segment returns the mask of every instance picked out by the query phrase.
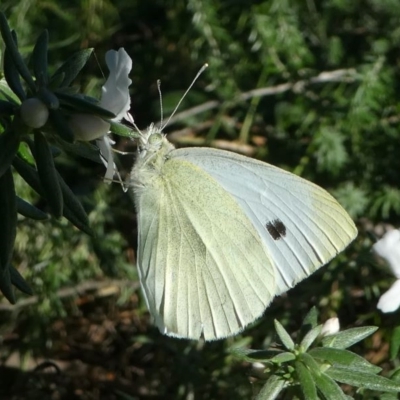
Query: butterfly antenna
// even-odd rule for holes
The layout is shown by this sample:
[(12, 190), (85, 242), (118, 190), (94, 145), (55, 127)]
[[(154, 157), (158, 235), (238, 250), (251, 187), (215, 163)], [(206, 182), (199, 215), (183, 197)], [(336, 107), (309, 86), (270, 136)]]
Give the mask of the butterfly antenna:
[(166, 127), (172, 118), (174, 116), (180, 105), (186, 96), (187, 94), (193, 86), (194, 84), (200, 76), (208, 66), (207, 62), (206, 64), (203, 65), (196, 75), (192, 82), (179, 101), (177, 105), (170, 116), (169, 117), (167, 121), (164, 125), (161, 122), (161, 131)]
[(159, 95), (160, 105), (160, 114), (161, 118), (160, 123), (160, 129), (163, 125), (163, 104), (162, 100), (161, 85), (161, 80), (157, 80), (157, 87)]

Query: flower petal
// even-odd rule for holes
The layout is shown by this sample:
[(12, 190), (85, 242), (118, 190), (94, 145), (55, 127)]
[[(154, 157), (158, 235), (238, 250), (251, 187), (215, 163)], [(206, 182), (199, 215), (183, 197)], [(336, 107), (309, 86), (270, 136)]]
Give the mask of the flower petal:
[(125, 116), (130, 107), (130, 102), (129, 87), (132, 81), (129, 78), (129, 74), (132, 68), (132, 60), (123, 48), (121, 48), (117, 51), (111, 50), (106, 53), (106, 63), (110, 71), (108, 79), (102, 88), (102, 97), (99, 105), (104, 108), (113, 112), (117, 116), (114, 120), (119, 121)]
[(99, 148), (101, 156), (101, 160), (106, 167), (107, 168), (106, 173), (103, 180), (107, 183), (112, 183), (115, 173), (118, 173), (117, 168), (114, 162), (113, 157), (113, 153), (111, 145), (111, 139), (107, 136), (105, 136), (96, 140), (96, 144)]
[(373, 245), (373, 249), (379, 256), (383, 258), (387, 261), (392, 272), (396, 278), (400, 278), (400, 230), (397, 229), (386, 232), (384, 236), (378, 241)]
[(389, 290), (384, 293), (380, 298), (377, 307), (379, 309), (383, 312), (385, 313), (392, 312), (396, 311), (400, 306), (400, 279), (399, 279), (394, 282), (394, 283)]

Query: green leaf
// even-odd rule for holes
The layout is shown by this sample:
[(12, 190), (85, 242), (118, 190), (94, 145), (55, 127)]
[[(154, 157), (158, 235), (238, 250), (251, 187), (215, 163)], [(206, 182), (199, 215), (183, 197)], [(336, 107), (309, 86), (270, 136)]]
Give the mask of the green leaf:
[(32, 55), (33, 70), (39, 87), (45, 87), (48, 83), (48, 62), (47, 58), (48, 48), (48, 31), (44, 30), (40, 35), (36, 42)]
[(293, 341), (290, 336), (284, 328), (280, 323), (279, 321), (275, 320), (274, 319), (274, 323), (276, 331), (283, 345), (289, 350), (294, 350), (295, 345)]
[(44, 220), (48, 219), (48, 215), (47, 214), (21, 198), (17, 196), (17, 209), (18, 213), (28, 218), (36, 220)]
[(47, 107), (52, 110), (56, 110), (60, 107), (60, 103), (58, 97), (52, 92), (45, 87), (41, 87), (37, 94), (38, 98), (40, 98)]
[(10, 55), (10, 51), (6, 49), (4, 53), (4, 76), (7, 83), (9, 87), (18, 97), (21, 101), (25, 100), (27, 96), (23, 87), (21, 83), (20, 76)]
[(60, 218), (63, 214), (63, 196), (60, 184), (58, 172), (55, 167), (52, 153), (47, 141), (43, 134), (39, 131), (35, 131), (34, 136), (35, 152), (34, 156), (36, 161), (39, 176), (46, 199), (53, 214), (56, 218)]
[(12, 103), (8, 101), (2, 100), (0, 100), (0, 116), (10, 116), (14, 114), (16, 109), (15, 104)]
[[(28, 142), (27, 138), (25, 136), (25, 141), (24, 142), (22, 141), (20, 142), (18, 150), (18, 154), (23, 160), (27, 161), (30, 165), (34, 166), (36, 165), (35, 162), (34, 158), (30, 150), (30, 147), (27, 142)], [(31, 143), (31, 140), (28, 141)]]
[(2, 134), (0, 134), (0, 177), (4, 174), (6, 170), (8, 170), (17, 152), (19, 145), (20, 141), (20, 137), (18, 133), (14, 132), (10, 127)]
[(82, 113), (86, 113), (108, 119), (116, 118), (116, 115), (110, 111), (103, 108), (90, 101), (84, 99), (84, 98), (67, 94), (66, 93), (56, 92), (56, 96), (57, 95), (62, 105), (66, 105), (70, 107), (77, 112)]
[(273, 357), (270, 361), (275, 363), (280, 364), (292, 361), (296, 358), (294, 354), (290, 352), (283, 352)]
[(318, 325), (309, 331), (304, 337), (300, 344), (300, 347), (302, 351), (307, 351), (309, 348), (320, 334), (322, 329), (322, 325)]
[(231, 349), (231, 353), (237, 358), (250, 362), (256, 362), (254, 361), (263, 362), (271, 362), (272, 358), (282, 353), (282, 351), (278, 349), (256, 350), (234, 347), (236, 348)]
[(309, 353), (301, 353), (298, 357), (298, 358), (302, 363), (306, 365), (309, 370), (315, 374), (321, 374), (321, 367)]
[(70, 85), (84, 66), (93, 52), (93, 48), (90, 48), (79, 51), (66, 60), (67, 61), (58, 68), (51, 78), (52, 83), (59, 80), (60, 75), (64, 77), (59, 87), (66, 87)]
[(88, 142), (82, 142), (68, 143), (56, 137), (56, 141), (59, 146), (63, 148), (65, 151), (78, 156), (83, 157), (87, 159), (97, 163), (102, 164), (100, 156), (100, 152), (98, 147)]
[(16, 197), (13, 178), (11, 168), (8, 168), (0, 178), (0, 262), (3, 270), (2, 272), (4, 275), (4, 270), (8, 269), (11, 261), (16, 234), (17, 214)]
[(14, 38), (12, 33), (10, 29), (6, 18), (3, 12), (0, 12), (0, 30), (7, 49), (10, 53), (10, 57), (11, 57), (15, 66), (21, 76), (25, 81), (33, 93), (36, 89), (35, 83), (30, 73), (19, 52), (16, 43), (16, 37)]
[(17, 156), (14, 159), (12, 164), (17, 171), (20, 175), (28, 184), (33, 189), (41, 196), (45, 199), (44, 191), (41, 185), (39, 177), (37, 170)]
[(391, 336), (390, 345), (390, 357), (393, 361), (396, 358), (399, 353), (400, 345), (400, 326), (398, 326), (394, 328)]
[(3, 269), (3, 266), (0, 260), (0, 290), (7, 299), (11, 304), (15, 304), (15, 296), (11, 281), (10, 272), (9, 268), (7, 267)]
[[(13, 164), (14, 167), (24, 180), (42, 197), (46, 198), (39, 177), (38, 172), (27, 163), (18, 157), (15, 157)], [(76, 218), (75, 214), (70, 210), (67, 204), (64, 204), (63, 211), (64, 217), (70, 221), (74, 225), (79, 229), (91, 236), (94, 236), (93, 232), (89, 226), (82, 223), (82, 221)]]
[(33, 295), (32, 289), (30, 287), (18, 271), (19, 270), (15, 269), (11, 264), (10, 267), (10, 276), (12, 284), (20, 290), (20, 291), (29, 295)]
[(301, 337), (304, 337), (311, 329), (315, 328), (318, 324), (318, 312), (316, 307), (314, 305), (309, 311), (303, 320), (300, 332)]
[(255, 398), (255, 400), (272, 400), (276, 399), (284, 388), (288, 386), (288, 382), (275, 375), (272, 375), (267, 381), (262, 388), (258, 394)]
[(0, 79), (0, 98), (13, 104), (18, 107), (21, 103), (20, 99), (16, 95), (11, 89), (8, 84), (5, 78), (1, 78), (3, 79)]
[(352, 328), (342, 331), (341, 331), (336, 334), (327, 336), (322, 339), (323, 347), (331, 347), (339, 349), (343, 349), (347, 348), (369, 336), (375, 332), (379, 328), (374, 326), (365, 326), (367, 327)]
[(71, 211), (67, 205), (65, 205), (64, 208), (64, 217), (80, 230), (84, 232), (90, 236), (94, 236), (94, 234), (91, 228), (87, 224), (83, 224), (81, 220), (77, 218), (75, 214)]
[(317, 391), (315, 383), (313, 378), (308, 368), (300, 361), (296, 359), (295, 366), (295, 370), (305, 399), (310, 400), (318, 400)]
[(63, 113), (59, 110), (50, 109), (49, 119), (54, 128), (56, 132), (60, 137), (60, 138), (69, 143), (72, 143), (74, 140), (74, 135), (72, 131), (69, 126), (68, 122)]
[(110, 121), (110, 131), (115, 134), (119, 136), (131, 138), (136, 139), (136, 138), (140, 138), (140, 133), (133, 129), (121, 123)]
[(361, 371), (372, 373), (379, 373), (382, 369), (370, 363), (362, 357), (358, 355), (347, 350), (328, 347), (319, 347), (312, 349), (307, 353), (313, 357), (330, 364), (334, 366), (338, 365), (341, 366), (345, 366), (352, 369), (356, 371)]
[(58, 179), (62, 192), (65, 205), (68, 207), (72, 214), (74, 214), (77, 220), (80, 220), (81, 224), (85, 226), (89, 226), (89, 220), (86, 212), (81, 203), (70, 188), (65, 182), (59, 173), (57, 171)]
[(400, 383), (395, 382), (387, 378), (371, 373), (356, 371), (352, 369), (344, 367), (335, 366), (330, 368), (326, 370), (326, 374), (330, 376), (333, 379), (342, 383), (357, 387), (378, 391), (387, 392), (400, 392)]
[(327, 375), (323, 373), (318, 375), (312, 373), (312, 375), (316, 384), (318, 391), (322, 393), (322, 394), (326, 400), (347, 400), (347, 396), (343, 392), (339, 385), (331, 378)]

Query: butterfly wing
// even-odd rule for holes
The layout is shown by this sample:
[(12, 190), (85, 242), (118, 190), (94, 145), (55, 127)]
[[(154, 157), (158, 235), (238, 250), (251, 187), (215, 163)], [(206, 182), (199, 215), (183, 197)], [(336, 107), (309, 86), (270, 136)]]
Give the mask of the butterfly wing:
[[(197, 339), (203, 334), (206, 340), (221, 338), (234, 334), (261, 315), (275, 294), (275, 271), (261, 237), (235, 199), (210, 175), (190, 162), (179, 158), (171, 158), (164, 163), (160, 172), (147, 175), (142, 187), (134, 192), (138, 215), (139, 238), (138, 249), (138, 265), (141, 283), (149, 309), (161, 331), (172, 336)], [(138, 168), (131, 173), (139, 178), (141, 173), (149, 173)]]
[(276, 294), (283, 293), (330, 260), (348, 245), (357, 235), (356, 227), (346, 212), (332, 196), (320, 187), (295, 175), (265, 163), (226, 151), (206, 148), (186, 148), (172, 151), (171, 158), (191, 162), (213, 177), (223, 188), (233, 196), (260, 235), (277, 272), (276, 281)]

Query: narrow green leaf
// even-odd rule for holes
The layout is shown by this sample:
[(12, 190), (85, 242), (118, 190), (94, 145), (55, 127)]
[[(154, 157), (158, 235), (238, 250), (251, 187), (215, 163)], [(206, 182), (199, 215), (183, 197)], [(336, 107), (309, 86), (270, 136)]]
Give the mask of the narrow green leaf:
[(276, 331), (283, 345), (285, 346), (287, 350), (294, 350), (295, 345), (293, 341), (290, 336), (278, 320), (274, 320), (274, 323)]
[[(38, 194), (44, 198), (46, 198), (39, 177), (38, 172), (27, 163), (18, 157), (15, 157), (13, 164), (14, 167), (21, 176)], [(67, 204), (64, 204), (63, 211), (64, 217), (70, 221), (74, 225), (79, 229), (84, 232), (91, 236), (94, 236), (94, 233), (88, 225), (83, 224), (81, 220), (77, 219), (75, 215), (69, 208)]]
[(15, 34), (12, 33), (10, 29), (6, 18), (3, 12), (0, 12), (0, 30), (7, 49), (10, 53), (10, 55), (14, 63), (16, 68), (29, 87), (33, 93), (36, 89), (34, 81), (30, 73), (19, 52), (16, 43), (16, 39)]
[(15, 304), (15, 296), (14, 291), (12, 285), (9, 268), (7, 266), (4, 270), (2, 265), (0, 261), (0, 290), (7, 299), (11, 304)]
[(16, 198), (13, 178), (11, 168), (8, 168), (0, 178), (0, 259), (3, 270), (2, 272), (9, 267), (11, 261), (16, 234), (17, 214)]
[(375, 332), (379, 328), (374, 326), (364, 326), (366, 327), (352, 328), (339, 332), (336, 334), (327, 336), (322, 339), (323, 347), (331, 347), (341, 349), (347, 348), (369, 336)]
[(65, 182), (61, 175), (57, 172), (60, 185), (62, 192), (65, 205), (68, 206), (69, 210), (75, 215), (76, 219), (81, 221), (82, 225), (89, 226), (89, 220), (86, 212), (81, 203), (70, 188)]
[(18, 155), (24, 160), (30, 164), (30, 165), (35, 166), (35, 161), (33, 156), (27, 143), (27, 137), (24, 137), (25, 141), (21, 141), (19, 145), (18, 151)]
[(391, 336), (390, 345), (390, 356), (392, 360), (396, 358), (399, 353), (400, 347), (400, 326), (398, 326), (394, 328)]
[(300, 344), (302, 351), (307, 351), (309, 348), (314, 342), (321, 332), (322, 328), (322, 325), (318, 325), (310, 330), (304, 337)]
[(280, 364), (292, 361), (296, 358), (294, 354), (290, 352), (283, 352), (273, 357), (270, 361), (276, 363)]
[(0, 81), (0, 98), (5, 101), (7, 101), (13, 104), (17, 107), (21, 104), (21, 101), (11, 89), (8, 84), (5, 78), (1, 78)]
[(86, 113), (108, 119), (116, 118), (116, 115), (110, 111), (103, 108), (95, 104), (80, 97), (67, 94), (59, 92), (55, 92), (63, 106), (67, 105), (77, 112), (82, 113)]
[(327, 347), (319, 347), (317, 348), (311, 349), (308, 353), (313, 357), (330, 364), (334, 366), (345, 366), (354, 370), (372, 373), (379, 373), (382, 369), (370, 363), (362, 357), (358, 355), (347, 350)]
[(100, 152), (98, 147), (88, 142), (82, 142), (68, 143), (57, 137), (55, 138), (58, 146), (67, 152), (77, 156), (82, 157), (97, 163), (102, 164), (100, 157)]
[(69, 58), (67, 59), (65, 63), (61, 65), (53, 75), (51, 79), (52, 83), (58, 80), (61, 74), (64, 78), (58, 87), (65, 87), (70, 85), (87, 62), (93, 51), (93, 48), (82, 50), (74, 54)]
[(322, 394), (326, 400), (347, 400), (347, 396), (344, 393), (340, 387), (332, 378), (327, 375), (323, 373), (317, 375), (312, 372), (312, 375), (316, 384), (318, 391), (322, 393)]
[(279, 377), (275, 375), (272, 375), (267, 381), (262, 388), (256, 397), (255, 400), (272, 400), (276, 399), (284, 388), (288, 386), (288, 382)]
[(9, 50), (6, 49), (4, 53), (4, 76), (9, 87), (18, 97), (21, 101), (25, 100), (27, 96), (23, 87), (21, 83), (20, 77), (10, 54)]
[(278, 354), (282, 354), (282, 351), (277, 349), (259, 350), (255, 350), (243, 348), (238, 348), (236, 347), (231, 350), (231, 352), (234, 356), (242, 360), (250, 362), (270, 362), (272, 358), (278, 355)]
[(119, 136), (131, 138), (135, 139), (136, 138), (140, 138), (140, 133), (133, 129), (121, 123), (113, 122), (115, 121), (110, 121), (110, 131), (115, 134)]
[(45, 198), (44, 191), (40, 182), (39, 176), (37, 170), (17, 156), (14, 159), (12, 164), (17, 171), (20, 175), (28, 184), (33, 189), (41, 196)]
[(37, 94), (38, 98), (40, 98), (47, 107), (52, 110), (56, 110), (60, 107), (60, 103), (58, 98), (53, 92), (49, 90), (45, 87), (41, 87)]
[(0, 100), (0, 116), (10, 116), (14, 114), (16, 109), (15, 104), (12, 103), (8, 101), (2, 100)]
[(19, 146), (20, 138), (19, 134), (15, 132), (9, 127), (3, 134), (0, 134), (0, 176), (2, 176), (9, 168), (17, 152)]
[(46, 86), (48, 83), (48, 62), (47, 58), (48, 48), (48, 31), (44, 30), (40, 35), (37, 40), (33, 50), (32, 57), (33, 69), (36, 79), (39, 86)]
[(314, 307), (316, 306), (312, 307), (305, 317), (302, 323), (302, 325), (306, 327), (307, 329), (308, 327), (307, 332), (311, 329), (316, 327), (318, 323), (318, 311), (316, 307)]
[(45, 220), (49, 218), (47, 214), (34, 206), (23, 199), (17, 196), (17, 209), (18, 213), (28, 218), (36, 220)]
[(304, 363), (311, 372), (313, 372), (313, 374), (320, 374), (321, 372), (321, 368), (320, 366), (312, 356), (308, 353), (301, 353), (298, 357), (299, 360)]
[(10, 276), (12, 284), (20, 290), (20, 291), (29, 295), (33, 295), (33, 291), (21, 275), (17, 269), (15, 269), (11, 264), (10, 266)]
[(330, 368), (326, 370), (326, 374), (336, 381), (353, 386), (367, 389), (385, 392), (395, 392), (400, 393), (400, 383), (394, 381), (384, 377), (371, 373), (355, 371), (351, 369), (344, 367), (335, 366)]
[(46, 199), (53, 214), (56, 218), (60, 218), (63, 214), (63, 196), (60, 184), (58, 172), (55, 167), (52, 153), (47, 141), (43, 134), (39, 131), (35, 131), (34, 136), (35, 152), (34, 156), (36, 161), (39, 177), (44, 191)]
[(94, 236), (94, 234), (92, 230), (87, 224), (83, 224), (81, 220), (76, 218), (76, 215), (71, 211), (67, 205), (65, 205), (64, 208), (64, 217), (80, 230), (84, 232), (90, 236)]
[(61, 111), (59, 110), (50, 109), (49, 119), (54, 128), (56, 132), (60, 137), (60, 138), (69, 143), (72, 143), (74, 140), (74, 135), (71, 129), (70, 128), (67, 120)]
[(295, 370), (305, 399), (310, 400), (318, 400), (317, 391), (315, 383), (313, 378), (308, 368), (300, 361), (296, 359), (295, 366)]

